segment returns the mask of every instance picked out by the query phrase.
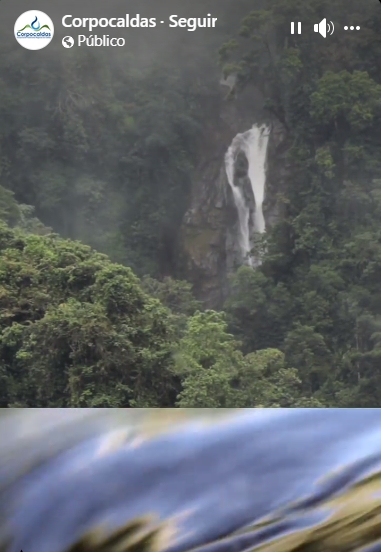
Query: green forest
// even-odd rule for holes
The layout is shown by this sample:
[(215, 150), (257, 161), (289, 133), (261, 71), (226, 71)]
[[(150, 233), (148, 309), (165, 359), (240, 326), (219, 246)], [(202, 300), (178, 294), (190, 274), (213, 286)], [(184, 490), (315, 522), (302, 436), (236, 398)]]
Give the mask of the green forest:
[[(163, 53), (142, 61), (132, 47), (109, 53), (111, 49), (74, 48), (63, 55), (61, 47), (49, 46), (43, 56), (27, 56), (20, 46), (1, 44), (0, 60), (0, 407), (380, 407), (381, 401), (381, 6), (378, 0), (234, 0), (209, 0), (207, 9), (218, 15), (221, 29), (197, 41), (193, 32), (167, 56)], [(262, 92), (268, 117), (284, 126), (286, 136), (287, 185), (278, 198), (283, 214), (263, 235), (263, 257), (261, 267), (242, 266), (231, 276), (229, 296), (220, 310), (206, 309), (184, 277), (178, 238), (191, 193), (192, 176), (200, 155), (200, 142), (206, 121), (212, 126), (220, 93), (217, 74), (238, 75), (236, 93), (223, 101), (237, 102), (248, 85), (256, 85)], [(343, 24), (360, 24), (361, 32), (337, 30), (331, 37), (315, 37), (312, 28), (323, 16)], [(290, 21), (303, 21), (303, 35), (290, 35)]]

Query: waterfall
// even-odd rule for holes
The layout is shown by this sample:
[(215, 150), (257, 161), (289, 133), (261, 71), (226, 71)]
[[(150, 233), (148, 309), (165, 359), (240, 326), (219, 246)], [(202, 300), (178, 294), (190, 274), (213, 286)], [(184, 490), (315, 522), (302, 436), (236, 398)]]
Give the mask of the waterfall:
[(239, 187), (234, 185), (234, 165), (236, 152), (237, 150), (235, 142), (238, 138), (236, 137), (226, 153), (225, 159), (227, 178), (232, 190), (235, 204), (238, 212), (239, 228), (239, 234), (238, 238), (240, 243), (240, 247), (244, 258), (250, 250), (250, 231), (249, 224), (250, 210), (246, 203), (242, 189)]
[[(254, 125), (251, 129), (246, 132), (238, 134), (233, 140), (225, 156), (225, 165), (228, 182), (232, 190), (234, 201), (238, 212), (239, 228), (239, 245), (244, 259), (246, 259), (252, 248), (252, 242), (253, 232), (263, 233), (265, 230), (265, 222), (263, 214), (263, 203), (265, 195), (266, 169), (266, 158), (269, 135), (269, 128), (265, 125), (260, 126)], [(241, 151), (245, 154), (248, 164), (248, 170), (247, 175), (249, 179), (251, 189), (255, 202), (255, 209), (253, 214), (251, 211), (250, 204), (245, 196), (243, 188), (235, 183), (235, 164), (237, 156)], [(249, 260), (249, 265), (254, 266), (253, 260)]]

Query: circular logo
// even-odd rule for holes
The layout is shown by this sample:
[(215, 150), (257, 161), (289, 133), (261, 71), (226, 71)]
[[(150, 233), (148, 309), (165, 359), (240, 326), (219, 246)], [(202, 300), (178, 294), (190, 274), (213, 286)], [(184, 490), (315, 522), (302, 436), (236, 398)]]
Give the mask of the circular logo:
[(70, 36), (65, 36), (62, 40), (62, 44), (65, 48), (69, 48), (73, 47), (74, 43), (74, 39)]
[(38, 50), (43, 48), (49, 44), (53, 37), (54, 33), (54, 26), (52, 21), (48, 15), (43, 12), (36, 10), (30, 10), (20, 15), (15, 24), (14, 31), (15, 37), (20, 45), (29, 50)]

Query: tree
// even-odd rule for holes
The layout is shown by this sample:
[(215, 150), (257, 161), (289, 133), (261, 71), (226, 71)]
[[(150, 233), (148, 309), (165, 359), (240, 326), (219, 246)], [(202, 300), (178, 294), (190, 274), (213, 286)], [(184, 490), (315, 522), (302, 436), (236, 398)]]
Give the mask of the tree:
[(284, 344), (285, 358), (288, 366), (295, 366), (303, 385), (303, 391), (308, 394), (316, 393), (329, 373), (331, 358), (329, 351), (324, 341), (323, 336), (314, 331), (312, 327), (297, 324), (294, 329), (287, 334)]
[(311, 109), (312, 115), (318, 124), (324, 126), (332, 126), (344, 137), (344, 133), (350, 130), (357, 131), (366, 129), (372, 126), (376, 114), (381, 112), (381, 86), (371, 79), (367, 72), (356, 71), (352, 73), (344, 70), (338, 73), (327, 71), (319, 81), (317, 89), (311, 96)]
[(173, 404), (176, 382), (170, 372), (171, 361), (172, 331), (169, 322), (170, 312), (156, 299), (151, 298), (143, 292), (136, 277), (129, 268), (113, 264), (105, 257), (78, 243), (63, 240), (53, 235), (43, 236), (25, 235), (18, 231), (12, 231), (3, 226), (1, 230), (0, 272), (1, 300), (0, 351), (2, 362), (2, 377), (7, 389), (2, 398), (2, 406), (13, 404), (33, 407), (104, 406), (114, 407), (143, 406), (169, 406)]
[(174, 372), (181, 378), (182, 390), (178, 397), (177, 406), (184, 407), (221, 408), (234, 406), (231, 402), (232, 394), (231, 384), (237, 372), (237, 367), (242, 360), (242, 354), (238, 348), (238, 344), (228, 332), (224, 314), (213, 311), (197, 312), (188, 320), (187, 329), (184, 336), (180, 341), (175, 356)]

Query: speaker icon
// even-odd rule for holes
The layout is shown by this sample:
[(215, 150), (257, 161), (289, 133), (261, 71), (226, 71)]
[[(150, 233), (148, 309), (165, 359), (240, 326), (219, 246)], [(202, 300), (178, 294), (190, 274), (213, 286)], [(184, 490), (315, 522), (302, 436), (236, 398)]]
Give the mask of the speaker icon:
[(333, 34), (334, 30), (334, 26), (333, 22), (327, 22), (326, 18), (324, 18), (319, 24), (315, 24), (314, 26), (314, 30), (315, 32), (319, 32), (324, 38), (327, 36), (327, 33), (331, 35)]

